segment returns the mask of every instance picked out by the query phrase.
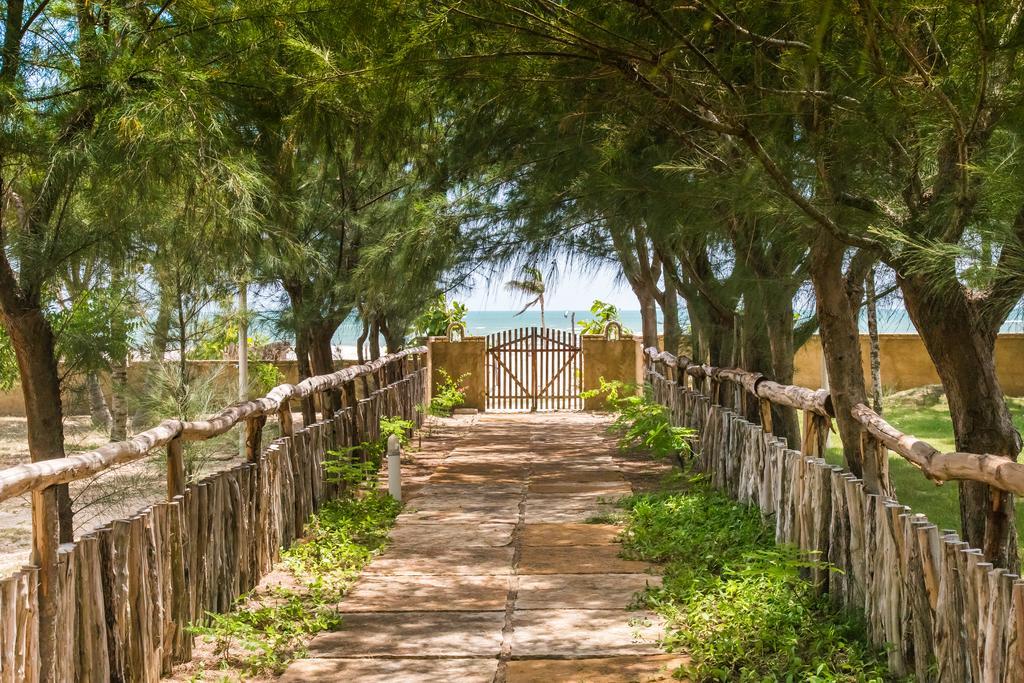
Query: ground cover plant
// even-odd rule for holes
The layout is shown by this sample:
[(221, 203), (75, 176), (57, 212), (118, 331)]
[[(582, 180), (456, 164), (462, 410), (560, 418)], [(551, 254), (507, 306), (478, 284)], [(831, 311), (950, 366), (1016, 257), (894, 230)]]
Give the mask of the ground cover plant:
[(773, 533), (755, 509), (745, 507), (710, 489), (699, 477), (689, 480), (683, 489), (635, 495), (622, 501), (627, 514), (623, 538), (625, 555), (646, 561), (663, 563), (663, 586), (650, 589), (638, 601), (663, 616), (667, 621), (666, 648), (687, 654), (692, 662), (679, 673), (694, 681), (892, 681), (886, 670), (884, 652), (867, 645), (863, 624), (854, 616), (837, 610), (801, 574), (810, 562), (800, 558), (794, 548), (775, 546)]
[[(710, 488), (700, 475), (676, 477), (673, 489), (630, 496), (619, 503), (625, 510), (624, 554), (635, 559), (664, 564), (663, 584), (641, 595), (638, 603), (661, 614), (666, 621), (665, 647), (688, 654), (691, 663), (679, 673), (695, 681), (888, 681), (884, 652), (869, 646), (859, 617), (839, 611), (807, 581), (803, 573), (817, 560), (799, 556), (796, 548), (775, 546), (773, 530), (756, 509), (743, 506)], [(608, 408), (617, 414), (609, 430), (619, 435), (619, 448), (641, 449), (659, 457), (679, 456), (680, 462), (688, 467), (693, 431), (672, 425), (666, 408), (654, 402), (648, 392), (639, 395), (632, 387), (602, 381), (597, 393), (606, 397)]]
[[(339, 628), (343, 620), (336, 605), (358, 577), (361, 571), (386, 545), (389, 531), (401, 507), (400, 503), (376, 488), (376, 473), (389, 436), (396, 433), (405, 443), (412, 423), (394, 418), (381, 418), (381, 435), (377, 440), (361, 444), (359, 449), (372, 455), (367, 461), (351, 458), (351, 453), (336, 452), (333, 469), (324, 466), (328, 475), (344, 480), (350, 495), (326, 502), (308, 524), (304, 538), (281, 553), (286, 580), (270, 588), (258, 589), (238, 599), (236, 610), (224, 614), (208, 613), (206, 622), (191, 626), (192, 632), (214, 642), (216, 666), (250, 676), (279, 675), (292, 660), (304, 656), (307, 641), (318, 632)], [(340, 462), (352, 460), (350, 467), (341, 467)]]
[(464, 383), (469, 376), (468, 372), (456, 378), (452, 377), (446, 370), (440, 368), (439, 372), (442, 380), (430, 402), (429, 407), (430, 414), (439, 417), (450, 417), (454, 410), (464, 404), (466, 387)]

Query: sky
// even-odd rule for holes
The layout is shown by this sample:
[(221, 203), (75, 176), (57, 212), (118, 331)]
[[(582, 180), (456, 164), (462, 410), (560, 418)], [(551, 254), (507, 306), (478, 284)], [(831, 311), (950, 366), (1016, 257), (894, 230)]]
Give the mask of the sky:
[[(639, 310), (639, 305), (635, 295), (620, 275), (620, 269), (616, 266), (606, 266), (596, 270), (573, 265), (563, 261), (558, 263), (558, 275), (554, 281), (548, 278), (548, 292), (545, 298), (545, 305), (548, 310), (589, 310), (595, 298), (616, 305), (621, 310)], [(474, 279), (472, 289), (454, 293), (453, 298), (467, 304), (471, 311), (493, 311), (518, 310), (527, 302), (522, 296), (507, 291), (504, 283), (518, 276), (518, 269), (512, 268), (489, 276), (478, 276)]]

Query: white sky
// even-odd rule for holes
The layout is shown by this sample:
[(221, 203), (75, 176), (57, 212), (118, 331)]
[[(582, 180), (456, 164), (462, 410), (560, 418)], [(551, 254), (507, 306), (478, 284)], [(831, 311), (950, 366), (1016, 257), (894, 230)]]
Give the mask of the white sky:
[[(588, 310), (595, 298), (616, 305), (621, 310), (639, 310), (638, 301), (626, 282), (618, 277), (618, 268), (607, 266), (596, 270), (579, 268), (561, 263), (557, 282), (549, 282), (545, 303), (548, 310)], [(518, 275), (518, 269), (510, 269), (504, 272), (495, 274), (490, 277), (480, 276), (476, 278), (471, 291), (461, 291), (454, 294), (454, 298), (467, 304), (470, 310), (477, 311), (488, 310), (492, 311), (517, 310), (525, 303), (525, 299), (506, 290), (504, 283)]]

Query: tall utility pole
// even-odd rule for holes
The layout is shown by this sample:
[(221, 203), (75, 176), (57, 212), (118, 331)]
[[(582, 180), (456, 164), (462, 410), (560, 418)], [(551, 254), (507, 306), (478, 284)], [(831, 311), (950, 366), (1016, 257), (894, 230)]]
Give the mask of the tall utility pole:
[[(243, 281), (239, 284), (238, 299), (238, 401), (245, 401), (248, 397), (248, 324), (247, 293), (247, 284)], [(246, 455), (246, 430), (242, 428), (239, 432), (239, 455), (244, 459)]]

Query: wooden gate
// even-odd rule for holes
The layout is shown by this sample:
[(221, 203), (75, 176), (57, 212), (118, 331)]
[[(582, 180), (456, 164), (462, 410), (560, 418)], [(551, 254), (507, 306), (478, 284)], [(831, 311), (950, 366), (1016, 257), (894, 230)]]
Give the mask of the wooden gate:
[(570, 331), (531, 327), (494, 333), (487, 336), (486, 371), (487, 400), (486, 409), (490, 411), (534, 411), (581, 410), (584, 404), (580, 396), (582, 381), (582, 356), (579, 336)]

